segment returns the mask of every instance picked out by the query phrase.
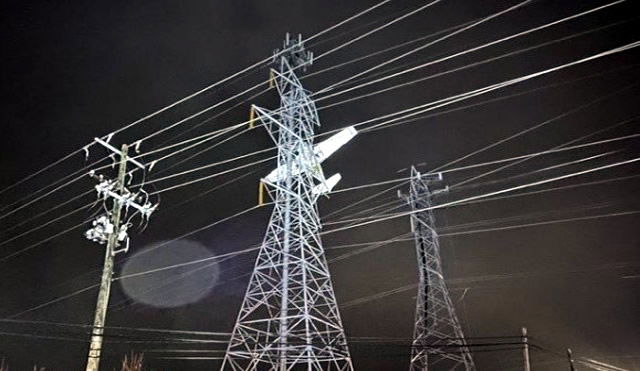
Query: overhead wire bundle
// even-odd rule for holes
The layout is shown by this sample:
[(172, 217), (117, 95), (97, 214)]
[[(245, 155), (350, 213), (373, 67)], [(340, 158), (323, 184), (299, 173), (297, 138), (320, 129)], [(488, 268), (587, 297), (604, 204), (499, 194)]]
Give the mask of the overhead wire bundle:
[[(263, 160), (262, 160), (257, 163), (259, 163), (265, 161)], [(614, 4), (619, 2), (614, 2), (616, 3), (611, 3)], [(602, 8), (603, 7), (600, 7), (596, 9)], [(248, 164), (251, 165), (253, 164)], [(213, 174), (216, 175), (218, 174)]]
[[(209, 174), (193, 178), (187, 178), (180, 182), (159, 187), (154, 193), (159, 194), (230, 174), (236, 171), (248, 171), (224, 183), (234, 182), (256, 174), (256, 166), (265, 166), (274, 158), (268, 154), (276, 148), (270, 148), (262, 149), (230, 158), (224, 159), (189, 169), (171, 173), (167, 175), (159, 176), (205, 152), (213, 149), (238, 137), (253, 130), (247, 126), (250, 122), (242, 122), (219, 129), (191, 138), (156, 148), (142, 153), (133, 157), (145, 161), (159, 163), (178, 155), (206, 145), (203, 149), (163, 168), (161, 167), (146, 182), (148, 184), (163, 183), (172, 179), (183, 179), (191, 174), (233, 163), (237, 161), (250, 159), (251, 161)], [(376, 65), (325, 87), (317, 92), (317, 101), (319, 102), (403, 75), (442, 62), (524, 35), (610, 7), (625, 2), (621, 1), (616, 1), (515, 34), (438, 58), (430, 60), (417, 66), (405, 66), (400, 72), (395, 72), (397, 68), (379, 72), (381, 75), (373, 75), (372, 72), (396, 62), (419, 51), (502, 15), (512, 10), (528, 5), (531, 1), (525, 1), (481, 19), (464, 23), (443, 31), (446, 35), (428, 42)], [(361, 133), (373, 132), (413, 122), (446, 112), (443, 108), (483, 95), (504, 89), (549, 74), (611, 55), (623, 52), (639, 46), (639, 42), (633, 42), (578, 59), (525, 75), (505, 80), (476, 89), (429, 102), (402, 109), (395, 112), (350, 124), (359, 128)], [(484, 151), (561, 119), (574, 112), (588, 107), (616, 94), (635, 88), (637, 84), (630, 84), (608, 95), (564, 113), (518, 133), (428, 171), (429, 174), (440, 172), (444, 173), (461, 171), (504, 163), (501, 167), (468, 178), (451, 186), (452, 191), (465, 185), (474, 186), (477, 180), (532, 159), (537, 159), (542, 156), (620, 141), (632, 140), (640, 134), (632, 134), (579, 145), (573, 144), (589, 137), (588, 135), (567, 143), (531, 154), (522, 155), (452, 168), (451, 166), (461, 161), (466, 160)], [(390, 200), (393, 196), (380, 200), (379, 196), (406, 184), (408, 177), (401, 177), (397, 179), (378, 181), (335, 191), (336, 194), (345, 192), (378, 187), (391, 184), (391, 187), (373, 195), (362, 198), (355, 202), (326, 215), (327, 221), (326, 226), (338, 224), (342, 226), (329, 228), (322, 233), (326, 235), (361, 227), (407, 216), (411, 213), (407, 211), (396, 212), (403, 207), (402, 203), (394, 199)], [(446, 208), (498, 199), (502, 197), (512, 197), (520, 195), (514, 192), (587, 174), (630, 164), (637, 162), (639, 158), (625, 158), (611, 162), (607, 162), (599, 166), (594, 166), (581, 170), (497, 190), (474, 195), (434, 206), (434, 209)], [(568, 40), (593, 32), (598, 32), (603, 28), (596, 28), (584, 32), (580, 32), (562, 39), (552, 41), (480, 61), (425, 77), (406, 82), (399, 83), (393, 86), (319, 107), (320, 110), (334, 107), (395, 89), (408, 86), (423, 81), (452, 73), (484, 63), (491, 63), (497, 59), (509, 57), (557, 42)], [(40, 190), (6, 207), (0, 219), (6, 218), (24, 209), (70, 185), (85, 177), (86, 170), (103, 162), (107, 158), (102, 158), (63, 178), (62, 181)], [(469, 225), (465, 227), (488, 227), (474, 230), (470, 229), (458, 231), (451, 227), (449, 232), (442, 233), (443, 237), (463, 234), (519, 228), (541, 225), (548, 223), (560, 223), (616, 216), (632, 215), (638, 212), (637, 210), (628, 210), (622, 212), (563, 219), (559, 219), (499, 227), (489, 227), (492, 221), (481, 221), (474, 225)], [(101, 138), (106, 139), (171, 109), (205, 92), (230, 81), (257, 67), (265, 65), (272, 57), (268, 57), (236, 73), (206, 87), (188, 96), (154, 112), (119, 129)], [(158, 135), (165, 133), (206, 113), (218, 108), (262, 87), (267, 85), (269, 80), (261, 83), (176, 122), (145, 136), (131, 144), (141, 143)], [(319, 59), (359, 40), (383, 29), (439, 2), (434, 1), (412, 11), (404, 13), (350, 40), (319, 55)], [(352, 63), (356, 63), (371, 56), (377, 56), (396, 49), (400, 46), (410, 46), (442, 34), (438, 33), (405, 43), (338, 64), (332, 66), (309, 75), (309, 77), (316, 76), (323, 72), (330, 71)], [(7, 239), (0, 241), (0, 246), (10, 243), (31, 233), (55, 224), (59, 221), (87, 209), (90, 203), (56, 217), (47, 222), (29, 230), (21, 232)], [(8, 228), (3, 228), (4, 232), (9, 232), (82, 198), (94, 192), (90, 190), (73, 197), (54, 207), (35, 214)], [(72, 230), (78, 229), (84, 222), (29, 245), (15, 252), (3, 255), (0, 259), (0, 263), (19, 255)], [(0, 194), (9, 191), (78, 154), (84, 152), (84, 147), (62, 158), (33, 174), (2, 190)], [(258, 208), (254, 206), (183, 235), (177, 238), (182, 238), (241, 216)], [(243, 250), (219, 255), (208, 260), (183, 263), (197, 265), (203, 263), (208, 263), (237, 256), (256, 251), (257, 247), (252, 247)], [(383, 1), (305, 40), (310, 41), (341, 26), (347, 22), (383, 5), (389, 1)], [(16, 314), (10, 317), (17, 317), (48, 306), (54, 302), (58, 302), (82, 293), (89, 291), (98, 285), (94, 285), (56, 299), (52, 302), (37, 306)], [(412, 240), (407, 233), (386, 240), (364, 243), (366, 250), (362, 252), (370, 251), (379, 246), (401, 241), (407, 241)], [(372, 200), (382, 201), (380, 204), (362, 209), (347, 215), (343, 215), (340, 219), (333, 221), (329, 218), (348, 210), (352, 210), (356, 206), (364, 204)], [(591, 161), (610, 154), (604, 151), (602, 154), (571, 161), (565, 164), (558, 164), (564, 166), (571, 166)], [(597, 182), (584, 182), (573, 185), (554, 187), (559, 190), (594, 184), (601, 184), (606, 181), (618, 181), (622, 179), (614, 179)], [(187, 203), (200, 196), (215, 191), (217, 186), (183, 202)], [(341, 256), (336, 257), (337, 261), (353, 256), (353, 251)], [(251, 97), (239, 102), (229, 109), (240, 106), (248, 101)], [(336, 129), (319, 134), (319, 138), (341, 129)], [(345, 308), (364, 301), (356, 302), (345, 302)], [(176, 268), (171, 266), (157, 268), (157, 270), (170, 270)], [(528, 194), (538, 194), (546, 190), (534, 190)], [(224, 110), (212, 117), (216, 118), (228, 111)], [(202, 124), (209, 123), (211, 119), (203, 119)], [(153, 274), (154, 270), (147, 272), (140, 272), (140, 274)], [(130, 278), (121, 276), (115, 279), (120, 280)], [(616, 27), (615, 23), (602, 27)], [(198, 265), (194, 269), (202, 269), (203, 265)], [(523, 174), (524, 179), (532, 174)], [(343, 246), (339, 248), (349, 248), (349, 246)], [(162, 143), (169, 143), (171, 139)], [(628, 119), (633, 122), (636, 119)], [(494, 100), (503, 98), (492, 98)], [(102, 168), (109, 166), (105, 164)], [(180, 279), (186, 276), (175, 278)]]
[[(552, 22), (546, 25), (538, 27), (523, 33), (516, 34), (510, 37), (504, 39), (509, 39), (515, 37), (543, 28), (551, 26), (563, 21), (570, 20), (576, 17), (588, 14), (607, 7), (620, 3), (622, 1), (617, 1), (612, 3), (589, 10), (585, 12), (580, 13), (573, 16), (567, 17), (558, 21)], [(246, 165), (239, 166), (240, 169), (248, 167), (265, 162), (269, 160), (269, 158), (266, 159), (258, 160)], [(388, 121), (375, 125), (373, 128), (365, 129), (365, 133), (368, 130), (374, 130), (381, 126), (386, 126), (394, 121)], [(219, 176), (233, 170), (237, 170), (239, 168), (234, 168), (234, 169), (220, 173), (217, 173), (203, 179), (199, 179), (204, 180)], [(475, 25), (490, 19), (495, 16), (502, 14), (497, 12), (496, 14), (483, 19), (472, 24), (471, 26)], [(168, 179), (174, 176), (184, 175), (190, 172), (181, 172), (177, 174), (167, 177), (160, 178), (155, 180), (155, 181)], [(213, 132), (214, 135), (209, 137), (203, 140), (210, 140), (210, 138), (219, 135), (220, 131)], [(211, 166), (215, 166), (217, 164), (213, 164), (204, 167), (200, 167), (193, 170), (200, 170)], [(415, 116), (415, 113), (412, 113), (400, 118), (405, 119), (408, 117)], [(228, 129), (224, 129), (223, 132), (239, 127), (239, 125), (235, 125)], [(364, 122), (356, 124), (354, 125), (363, 125), (374, 120), (369, 120)], [(199, 180), (192, 180), (186, 183), (187, 185), (199, 181)], [(459, 29), (453, 33), (448, 34), (446, 37), (448, 37), (458, 32), (461, 29)], [(174, 189), (178, 186), (173, 186), (168, 188), (165, 188), (165, 190)], [(245, 132), (246, 130), (241, 132), (233, 135), (236, 136)], [(160, 160), (172, 155), (171, 153), (170, 155), (161, 157)], [(443, 101), (445, 105), (450, 104), (450, 102)], [(426, 109), (427, 112), (433, 109), (431, 107)], [(439, 108), (443, 105), (437, 105), (436, 108)], [(432, 45), (434, 42), (426, 44), (427, 45)], [(469, 50), (472, 51), (478, 48), (474, 48)], [(386, 115), (382, 118), (390, 116), (391, 115)], [(494, 44), (495, 43), (490, 43), (486, 45)], [(225, 143), (228, 139), (223, 140)], [(393, 119), (398, 121), (398, 118)], [(215, 146), (221, 144), (221, 143), (214, 145)], [(83, 206), (88, 208), (88, 205)], [(74, 213), (71, 213), (64, 216), (66, 216)], [(507, 11), (512, 9), (510, 7)], [(497, 41), (499, 42), (503, 40), (503, 39)], [(431, 103), (426, 106), (432, 105)], [(234, 158), (229, 160), (235, 160)], [(222, 162), (228, 162), (227, 160)], [(420, 113), (425, 112), (424, 110)], [(261, 150), (257, 153), (262, 152)], [(252, 155), (251, 153), (247, 155)], [(243, 155), (239, 157), (244, 157)], [(23, 205), (23, 207), (27, 205)], [(18, 210), (14, 210), (14, 212)]]

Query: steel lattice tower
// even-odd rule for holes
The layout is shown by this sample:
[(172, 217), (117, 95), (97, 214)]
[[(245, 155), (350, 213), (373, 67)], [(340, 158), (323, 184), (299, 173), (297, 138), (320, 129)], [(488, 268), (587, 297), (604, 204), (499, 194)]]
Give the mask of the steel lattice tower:
[(315, 104), (301, 84), (295, 72), (311, 64), (312, 54), (304, 49), (301, 38), (290, 40), (288, 34), (283, 51), (275, 54), (276, 71), (272, 70), (273, 79), (281, 99), (281, 107), (274, 112), (254, 106), (258, 121), (264, 125), (277, 145), (278, 151), (276, 170), (262, 180), (274, 201), (274, 209), (231, 337), (221, 370), (349, 370), (353, 369), (324, 251), (319, 235), (321, 226), (316, 205), (317, 198), (329, 188), (320, 166), (321, 156), (313, 145), (314, 128), (320, 124)]
[(411, 226), (414, 234), (419, 272), (419, 289), (417, 295), (417, 301), (410, 367), (410, 371), (461, 370), (475, 370), (474, 363), (466, 344), (461, 326), (458, 319), (443, 277), (438, 237), (435, 227), (435, 221), (433, 211), (429, 209), (432, 205), (431, 200), (432, 195), (429, 188), (431, 181), (423, 176), (412, 166), (411, 175), (410, 195), (405, 197), (412, 210), (418, 211), (411, 214)]

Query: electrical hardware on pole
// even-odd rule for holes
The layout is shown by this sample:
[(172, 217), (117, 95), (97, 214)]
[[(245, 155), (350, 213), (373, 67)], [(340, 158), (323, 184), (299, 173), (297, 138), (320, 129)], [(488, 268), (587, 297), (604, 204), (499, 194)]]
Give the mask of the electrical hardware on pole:
[[(132, 225), (131, 220), (139, 214), (144, 223), (158, 206), (150, 202), (148, 194), (142, 189), (143, 182), (139, 185), (131, 186), (135, 171), (140, 171), (144, 181), (145, 166), (128, 155), (129, 148), (126, 144), (119, 150), (98, 137), (94, 140), (112, 152), (111, 156), (117, 155), (119, 157), (117, 178), (112, 180), (103, 175), (99, 175), (93, 170), (88, 174), (99, 182), (95, 187), (97, 194), (97, 203), (101, 203), (104, 213), (96, 217), (90, 229), (85, 232), (86, 238), (101, 245), (105, 245), (105, 259), (99, 289), (86, 368), (86, 371), (98, 371), (102, 350), (104, 329), (112, 281), (115, 254), (126, 253), (129, 248), (129, 236), (128, 232)], [(130, 163), (137, 167), (128, 172), (126, 167)], [(130, 215), (129, 210), (135, 210)], [(140, 147), (138, 143), (136, 150)]]

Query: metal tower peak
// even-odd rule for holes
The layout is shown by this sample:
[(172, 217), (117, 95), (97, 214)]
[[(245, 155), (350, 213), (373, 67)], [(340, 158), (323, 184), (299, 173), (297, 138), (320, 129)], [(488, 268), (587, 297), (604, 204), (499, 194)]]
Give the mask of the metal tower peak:
[(303, 40), (301, 34), (298, 34), (297, 38), (291, 38), (290, 34), (286, 33), (284, 42), (281, 50), (278, 49), (274, 51), (273, 65), (282, 72), (287, 68), (295, 70), (302, 68), (303, 72), (313, 63), (313, 53), (305, 49)]

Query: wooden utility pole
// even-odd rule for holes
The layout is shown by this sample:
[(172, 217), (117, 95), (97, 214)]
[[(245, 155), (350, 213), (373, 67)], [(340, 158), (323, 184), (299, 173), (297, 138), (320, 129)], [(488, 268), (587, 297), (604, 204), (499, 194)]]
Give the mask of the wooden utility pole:
[(529, 350), (528, 338), (527, 331), (526, 327), (522, 327), (522, 333), (523, 351), (524, 367), (524, 371), (531, 371), (530, 359)]
[[(104, 325), (108, 306), (111, 287), (114, 264), (115, 251), (118, 243), (118, 236), (120, 231), (122, 203), (121, 199), (114, 198), (112, 211), (109, 219), (112, 225), (109, 235), (105, 251), (105, 256), (103, 269), (97, 301), (92, 331), (91, 341), (88, 356), (86, 371), (98, 371), (103, 341)], [(118, 176), (116, 186), (118, 194), (122, 194), (124, 190), (127, 165), (127, 159), (128, 147), (126, 144), (121, 147)]]
[(570, 371), (576, 371), (575, 364), (573, 358), (571, 349), (568, 348), (567, 351), (568, 360), (569, 360)]

